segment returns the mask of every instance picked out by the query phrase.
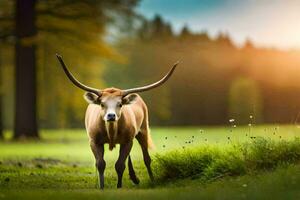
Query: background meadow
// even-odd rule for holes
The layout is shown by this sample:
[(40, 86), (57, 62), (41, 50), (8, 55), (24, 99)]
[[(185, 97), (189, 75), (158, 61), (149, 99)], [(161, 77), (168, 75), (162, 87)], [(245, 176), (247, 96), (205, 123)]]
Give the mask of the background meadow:
[[(135, 170), (141, 181), (137, 187), (130, 180), (126, 169), (124, 176), (124, 188), (120, 190), (114, 189), (117, 179), (114, 167), (118, 154), (118, 148), (113, 151), (106, 149), (105, 158), (107, 165), (105, 173), (105, 191), (97, 191), (97, 174), (94, 159), (90, 150), (85, 130), (45, 130), (41, 132), (41, 141), (1, 142), (1, 149), (0, 166), (1, 174), (0, 178), (1, 194), (3, 198), (62, 198), (66, 199), (81, 198), (103, 198), (107, 199), (116, 198), (160, 198), (175, 199), (196, 198), (200, 196), (210, 199), (223, 198), (254, 198), (263, 199), (271, 197), (277, 199), (286, 198), (295, 199), (299, 194), (298, 186), (300, 179), (299, 173), (300, 147), (299, 135), (300, 131), (298, 127), (291, 125), (276, 126), (268, 125), (266, 126), (253, 126), (250, 131), (248, 126), (236, 127), (190, 127), (152, 128), (152, 135), (156, 148), (151, 150), (152, 164), (155, 176), (155, 183), (150, 182), (142, 160), (142, 155), (139, 145), (135, 141), (131, 154)], [(6, 137), (11, 137), (11, 132), (5, 132)], [(273, 193), (264, 193), (268, 190)], [(275, 191), (277, 197), (273, 196)]]

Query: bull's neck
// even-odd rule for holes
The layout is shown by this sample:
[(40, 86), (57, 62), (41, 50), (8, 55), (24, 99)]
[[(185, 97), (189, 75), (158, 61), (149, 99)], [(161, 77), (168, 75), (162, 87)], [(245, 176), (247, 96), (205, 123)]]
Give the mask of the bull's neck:
[(116, 140), (119, 130), (119, 126), (125, 123), (125, 119), (123, 115), (122, 114), (117, 122), (108, 122), (104, 121), (102, 117), (99, 118), (101, 121), (100, 129), (104, 132), (106, 132), (109, 142), (109, 149), (112, 150), (115, 146)]
[(109, 149), (112, 150), (115, 146), (115, 142), (117, 137), (118, 131), (118, 122), (105, 122), (105, 125), (107, 136), (109, 140)]

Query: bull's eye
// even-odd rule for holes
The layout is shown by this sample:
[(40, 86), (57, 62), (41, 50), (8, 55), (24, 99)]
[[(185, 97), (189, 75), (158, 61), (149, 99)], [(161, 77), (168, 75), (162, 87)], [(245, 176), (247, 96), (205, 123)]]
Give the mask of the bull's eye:
[(101, 105), (99, 106), (104, 107), (104, 104), (102, 103), (99, 104)]
[(120, 107), (122, 107), (122, 103), (118, 103), (118, 107), (122, 108)]

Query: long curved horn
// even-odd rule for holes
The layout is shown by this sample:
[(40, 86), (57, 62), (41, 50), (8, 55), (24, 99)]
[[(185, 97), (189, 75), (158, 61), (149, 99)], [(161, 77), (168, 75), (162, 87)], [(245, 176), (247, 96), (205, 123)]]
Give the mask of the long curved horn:
[(179, 62), (180, 61), (176, 62), (166, 75), (160, 80), (152, 84), (136, 88), (128, 89), (121, 91), (123, 92), (123, 96), (125, 96), (132, 93), (142, 92), (150, 90), (155, 88), (161, 85), (167, 81), (173, 73), (175, 69), (179, 63)]
[(63, 61), (62, 56), (58, 54), (56, 54), (56, 56), (60, 63), (64, 71), (67, 76), (71, 81), (73, 84), (82, 89), (86, 91), (91, 92), (99, 96), (101, 96), (101, 90), (93, 88), (90, 87), (83, 84), (77, 80), (67, 68)]

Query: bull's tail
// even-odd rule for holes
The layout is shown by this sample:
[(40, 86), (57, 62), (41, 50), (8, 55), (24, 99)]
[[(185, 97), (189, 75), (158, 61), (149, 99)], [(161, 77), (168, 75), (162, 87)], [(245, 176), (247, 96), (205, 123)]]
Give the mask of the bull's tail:
[(154, 144), (150, 133), (150, 129), (148, 127), (147, 136), (147, 147), (150, 149), (155, 149), (155, 145)]

